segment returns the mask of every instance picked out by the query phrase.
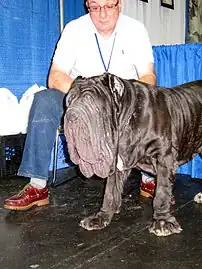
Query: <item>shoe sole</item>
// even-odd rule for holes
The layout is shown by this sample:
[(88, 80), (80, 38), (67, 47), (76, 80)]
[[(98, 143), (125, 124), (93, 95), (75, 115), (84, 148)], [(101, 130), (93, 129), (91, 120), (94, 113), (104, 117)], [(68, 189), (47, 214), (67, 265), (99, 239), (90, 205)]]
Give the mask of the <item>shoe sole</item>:
[(141, 189), (140, 191), (140, 195), (147, 198), (153, 198), (153, 196), (147, 192), (145, 192), (145, 191)]
[(21, 211), (27, 210), (33, 207), (34, 206), (44, 206), (49, 204), (49, 200), (48, 198), (46, 199), (33, 202), (30, 204), (26, 206), (20, 206), (4, 205), (5, 210), (6, 209), (13, 210), (19, 210), (17, 211), (23, 210)]

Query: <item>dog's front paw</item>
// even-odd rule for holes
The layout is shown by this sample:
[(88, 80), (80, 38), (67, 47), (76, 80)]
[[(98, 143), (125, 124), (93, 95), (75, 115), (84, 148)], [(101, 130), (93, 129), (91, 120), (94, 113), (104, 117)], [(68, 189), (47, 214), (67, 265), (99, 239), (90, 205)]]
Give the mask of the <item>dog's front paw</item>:
[(199, 193), (195, 195), (194, 200), (196, 203), (202, 203), (202, 192), (199, 192)]
[(111, 221), (112, 215), (101, 211), (96, 214), (85, 218), (80, 222), (80, 226), (87, 230), (97, 230), (105, 228)]
[(157, 220), (153, 221), (153, 222), (150, 228), (149, 227), (149, 232), (152, 233), (153, 233), (158, 236), (167, 236), (172, 234), (177, 233), (177, 234), (181, 232), (182, 230), (181, 226), (179, 224), (175, 218), (176, 217), (172, 217), (167, 220)]

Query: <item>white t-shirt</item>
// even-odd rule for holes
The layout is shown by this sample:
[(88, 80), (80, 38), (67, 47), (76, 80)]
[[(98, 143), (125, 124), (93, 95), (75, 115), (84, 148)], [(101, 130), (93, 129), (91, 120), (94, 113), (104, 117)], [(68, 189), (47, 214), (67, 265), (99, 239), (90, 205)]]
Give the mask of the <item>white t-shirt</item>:
[(136, 79), (148, 72), (148, 64), (154, 62), (152, 47), (146, 29), (142, 23), (125, 15), (120, 14), (116, 27), (112, 35), (108, 38), (102, 37), (97, 31), (88, 14), (68, 23), (65, 27), (58, 42), (53, 59), (53, 62), (63, 71), (74, 79), (79, 75), (87, 77), (103, 74), (106, 70), (102, 61), (95, 35), (96, 34), (105, 65), (107, 68), (111, 54), (111, 59), (108, 71), (113, 74), (125, 79)]

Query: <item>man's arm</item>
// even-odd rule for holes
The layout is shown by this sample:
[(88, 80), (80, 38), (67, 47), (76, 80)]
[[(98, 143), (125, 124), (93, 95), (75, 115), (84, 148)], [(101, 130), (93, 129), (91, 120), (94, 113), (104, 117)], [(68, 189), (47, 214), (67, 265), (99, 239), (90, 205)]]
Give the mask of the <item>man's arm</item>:
[(73, 81), (73, 80), (70, 76), (65, 73), (60, 69), (58, 67), (56, 64), (52, 63), (52, 65), (50, 69), (50, 72), (48, 78), (48, 87), (50, 88), (54, 88), (59, 90), (62, 92), (67, 93), (69, 90)]
[(156, 85), (156, 76), (154, 68), (154, 65), (151, 63), (150, 63), (148, 68), (148, 72), (147, 73), (140, 76), (139, 80), (143, 82), (145, 82), (152, 85)]

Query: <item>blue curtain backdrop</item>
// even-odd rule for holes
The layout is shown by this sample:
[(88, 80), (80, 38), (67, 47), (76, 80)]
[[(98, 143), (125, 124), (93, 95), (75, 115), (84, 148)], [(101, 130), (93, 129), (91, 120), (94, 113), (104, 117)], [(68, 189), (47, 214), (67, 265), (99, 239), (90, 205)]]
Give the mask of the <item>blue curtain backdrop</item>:
[[(178, 85), (187, 82), (197, 80), (202, 80), (202, 46), (201, 42), (196, 44), (185, 44), (181, 45), (161, 46), (154, 46), (153, 49), (155, 61), (155, 67), (157, 75), (157, 84), (161, 86), (169, 86), (167, 87)], [(198, 154), (193, 160), (183, 165), (179, 168), (178, 173), (184, 174), (191, 175), (192, 178), (202, 178), (202, 159)]]
[(57, 0), (0, 0), (0, 41), (1, 45), (0, 54), (0, 87), (5, 87), (9, 89), (19, 98), (20, 98), (27, 88), (35, 83), (46, 86), (46, 82), (49, 66), (56, 42), (59, 36), (59, 4)]
[(84, 5), (85, 1), (83, 0), (64, 0), (64, 22), (65, 24), (72, 20), (77, 18), (85, 14), (85, 10)]
[[(46, 86), (46, 82), (49, 69), (55, 46), (60, 35), (59, 18), (59, 0), (0, 0), (0, 10), (1, 14), (0, 19), (0, 41), (1, 45), (0, 54), (0, 87), (5, 87), (11, 90), (19, 99), (28, 87), (32, 86), (35, 83)], [(65, 23), (82, 15), (85, 14), (84, 4), (84, 0), (64, 0), (64, 13)]]

